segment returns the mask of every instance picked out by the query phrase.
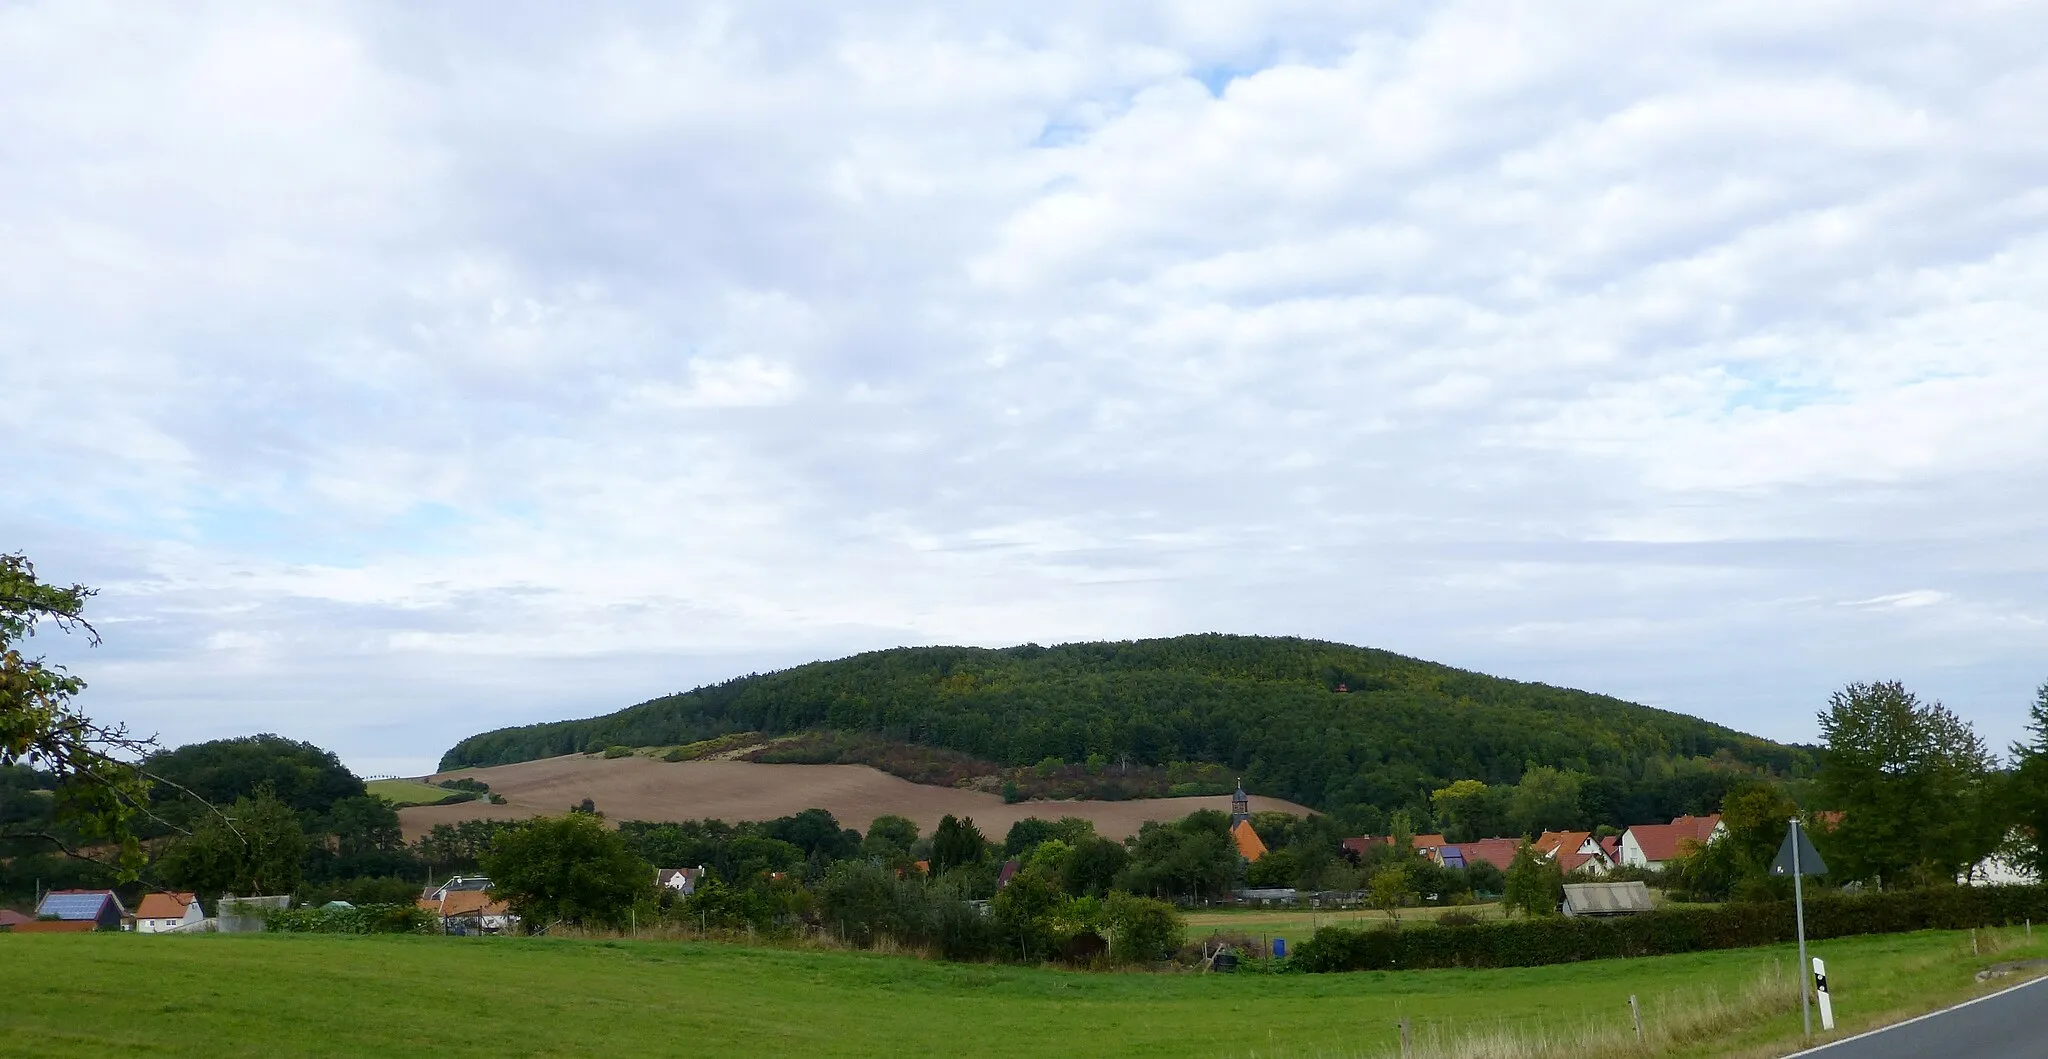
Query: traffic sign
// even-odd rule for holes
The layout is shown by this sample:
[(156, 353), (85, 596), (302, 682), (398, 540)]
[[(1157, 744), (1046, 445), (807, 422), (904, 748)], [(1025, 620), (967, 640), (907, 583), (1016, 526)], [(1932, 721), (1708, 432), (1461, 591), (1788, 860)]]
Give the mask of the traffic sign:
[(1776, 876), (1791, 876), (1794, 872), (1796, 859), (1796, 869), (1799, 875), (1814, 876), (1825, 875), (1828, 870), (1819, 853), (1808, 838), (1804, 828), (1793, 827), (1789, 831), (1770, 868), (1770, 874)]

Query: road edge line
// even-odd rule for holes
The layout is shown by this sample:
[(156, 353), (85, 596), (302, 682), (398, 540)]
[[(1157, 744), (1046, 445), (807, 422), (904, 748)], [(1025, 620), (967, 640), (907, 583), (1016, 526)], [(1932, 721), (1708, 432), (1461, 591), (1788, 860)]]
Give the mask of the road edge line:
[(1815, 1055), (1826, 1050), (1884, 1033), (1922, 1021), (1945, 1015), (1976, 1004), (2000, 998), (2016, 991), (2048, 981), (2048, 975), (2042, 975), (2021, 983), (2015, 984), (1952, 1006), (1807, 1049), (1786, 1055), (1781, 1059), (1797, 1059), (1801, 1057)]

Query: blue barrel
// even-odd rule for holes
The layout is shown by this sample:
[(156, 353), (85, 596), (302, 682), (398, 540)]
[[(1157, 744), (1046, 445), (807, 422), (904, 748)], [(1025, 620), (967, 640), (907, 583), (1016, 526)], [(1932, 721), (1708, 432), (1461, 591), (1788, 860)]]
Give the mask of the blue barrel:
[(1286, 958), (1286, 943), (1284, 938), (1275, 937), (1272, 944), (1273, 954), (1274, 958)]

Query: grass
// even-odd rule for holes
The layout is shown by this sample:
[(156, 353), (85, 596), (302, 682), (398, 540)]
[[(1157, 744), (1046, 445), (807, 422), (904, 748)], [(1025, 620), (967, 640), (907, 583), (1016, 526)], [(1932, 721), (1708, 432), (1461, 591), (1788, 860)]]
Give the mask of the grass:
[[(1368, 909), (1322, 910), (1286, 908), (1282, 909), (1216, 909), (1189, 913), (1186, 917), (1190, 937), (1199, 938), (1212, 933), (1286, 938), (1291, 944), (1307, 940), (1319, 926), (1384, 927), (1391, 923), (1386, 912)], [(1407, 926), (1431, 922), (1449, 912), (1463, 912), (1484, 919), (1500, 919), (1504, 914), (1502, 904), (1494, 902), (1461, 906), (1428, 906), (1401, 909), (1400, 925)]]
[[(302, 936), (149, 936), (102, 934), (0, 936), (0, 982), (9, 998), (0, 1056), (287, 1056), (401, 1054), (464, 1057), (698, 1053), (876, 1055), (1311, 1057), (1393, 1055), (1398, 1019), (1413, 1020), (1422, 1057), (1572, 1055), (1632, 1054), (1709, 1055), (1709, 1039), (1745, 1055), (1788, 1052), (1799, 1027), (1788, 947), (1513, 970), (1294, 975), (1099, 974), (936, 962), (868, 954), (675, 942)], [(1973, 983), (1972, 972), (1999, 960), (2048, 954), (2048, 940), (1973, 957), (1968, 934), (1921, 934), (1831, 941), (1814, 949), (1827, 958), (1845, 1034), (1885, 1011), (1916, 1012), (1990, 988)], [(1625, 999), (1638, 993), (1659, 1051), (1634, 1051)]]
[(413, 780), (398, 779), (370, 780), (366, 785), (369, 794), (383, 799), (396, 806), (425, 805), (437, 803), (461, 792), (456, 791)]

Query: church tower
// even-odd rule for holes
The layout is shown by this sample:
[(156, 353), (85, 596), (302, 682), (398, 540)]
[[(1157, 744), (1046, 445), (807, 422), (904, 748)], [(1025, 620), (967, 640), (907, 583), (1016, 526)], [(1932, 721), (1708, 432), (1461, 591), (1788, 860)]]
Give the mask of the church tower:
[(1234, 827), (1237, 823), (1249, 820), (1249, 800), (1240, 779), (1232, 796), (1231, 809), (1231, 823)]

